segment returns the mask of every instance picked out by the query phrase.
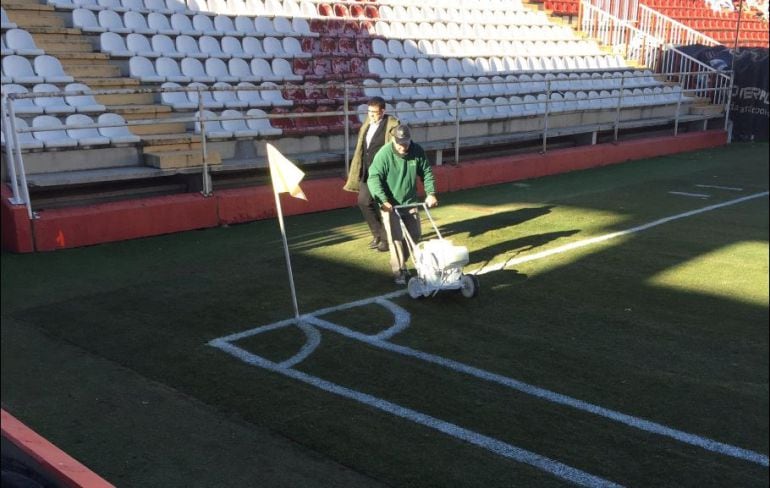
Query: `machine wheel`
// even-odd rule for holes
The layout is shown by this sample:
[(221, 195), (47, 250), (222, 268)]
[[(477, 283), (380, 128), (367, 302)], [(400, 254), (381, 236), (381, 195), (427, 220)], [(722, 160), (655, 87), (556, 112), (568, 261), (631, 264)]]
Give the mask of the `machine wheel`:
[(467, 298), (472, 298), (478, 295), (479, 287), (479, 283), (478, 278), (474, 275), (463, 275), (460, 280), (462, 287), (459, 289), (462, 295)]
[(424, 298), (423, 287), (421, 281), (418, 277), (411, 277), (407, 284), (407, 290), (410, 297), (414, 299)]

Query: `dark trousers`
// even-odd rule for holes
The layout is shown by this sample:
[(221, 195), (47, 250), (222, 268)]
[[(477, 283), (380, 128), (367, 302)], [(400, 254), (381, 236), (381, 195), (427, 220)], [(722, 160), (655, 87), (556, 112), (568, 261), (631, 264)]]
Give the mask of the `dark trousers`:
[(370, 193), (366, 181), (361, 181), (359, 185), (358, 200), (358, 205), (368, 226), (373, 238), (378, 238), (387, 243), (387, 236), (384, 230), (379, 208)]

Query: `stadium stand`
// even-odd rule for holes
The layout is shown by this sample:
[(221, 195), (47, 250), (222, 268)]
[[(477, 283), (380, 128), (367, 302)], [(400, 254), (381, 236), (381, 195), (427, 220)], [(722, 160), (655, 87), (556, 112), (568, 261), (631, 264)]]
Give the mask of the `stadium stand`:
[[(264, 167), (263, 141), (276, 140), (296, 149), (296, 159), (310, 168), (332, 162), (339, 166), (346, 154), (343, 106), (351, 107), (351, 134), (361, 122), (361, 104), (372, 95), (384, 96), (393, 112), (414, 126), (416, 135), (430, 151), (457, 150), (456, 127), (463, 126), (463, 147), (491, 147), (529, 140), (539, 144), (546, 124), (553, 137), (637, 127), (701, 124), (724, 116), (717, 104), (656, 74), (656, 66), (644, 66), (577, 32), (576, 26), (550, 13), (575, 12), (574, 2), (523, 3), (519, 0), (476, 2), (414, 1), (212, 0), (12, 0), (3, 9), (3, 94), (13, 96), (12, 110), (32, 198), (49, 190), (134, 182), (162, 186), (171, 176), (188, 182), (187, 190), (195, 188), (204, 163), (216, 178)], [(207, 146), (206, 162), (201, 155), (202, 138), (216, 139)], [(672, 4), (680, 0), (651, 0), (649, 5)]]

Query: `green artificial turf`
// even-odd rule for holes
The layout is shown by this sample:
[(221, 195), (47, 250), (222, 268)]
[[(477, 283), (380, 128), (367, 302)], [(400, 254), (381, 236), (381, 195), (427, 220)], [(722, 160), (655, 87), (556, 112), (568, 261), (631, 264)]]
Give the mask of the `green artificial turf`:
[[(241, 361), (207, 344), (213, 339), (291, 318), (293, 313), (277, 221), (268, 221), (35, 255), (2, 254), (2, 406), (117, 486), (355, 486), (460, 487), (561, 486), (566, 483), (553, 475), (387, 413)], [(506, 269), (479, 273), (480, 295), (470, 300), (449, 292), (418, 301), (404, 296), (391, 300), (410, 314), (410, 326), (390, 341), (669, 427), (768, 455), (768, 202), (767, 195), (528, 262), (527, 256), (768, 190), (768, 144), (734, 144), (729, 147), (442, 195), (433, 214), (444, 236), (470, 249), (469, 270), (487, 270), (507, 262)], [(768, 468), (634, 428), (324, 330), (319, 347), (294, 369), (466, 428), (620, 484), (630, 486), (768, 486)], [(286, 219), (300, 312), (307, 313), (393, 292), (386, 254), (366, 250), (367, 233), (356, 208)], [(277, 363), (292, 357), (306, 341), (297, 327), (286, 327), (239, 340), (237, 346)], [(391, 312), (374, 304), (327, 313), (323, 318), (365, 335), (389, 328)], [(669, 192), (709, 194), (706, 199)]]

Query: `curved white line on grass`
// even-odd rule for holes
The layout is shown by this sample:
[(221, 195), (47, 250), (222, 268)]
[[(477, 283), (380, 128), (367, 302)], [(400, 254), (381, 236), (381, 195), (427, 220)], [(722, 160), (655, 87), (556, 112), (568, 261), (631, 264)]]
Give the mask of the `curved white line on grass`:
[(595, 488), (606, 487), (622, 487), (615, 483), (532, 452), (422, 413), (402, 406), (328, 381), (284, 366), (248, 352), (222, 339), (215, 339), (208, 344), (230, 354), (249, 364), (275, 372), (305, 383), (330, 393), (350, 399), (472, 444), (504, 457), (535, 467), (552, 475), (580, 486)]
[(382, 299), (377, 299), (375, 303), (379, 304), (392, 312), (394, 317), (394, 325), (387, 329), (373, 336), (374, 339), (383, 341), (389, 339), (396, 334), (407, 328), (410, 324), (410, 314), (403, 308), (388, 300)]
[(487, 371), (456, 361), (377, 339), (356, 332), (339, 325), (315, 317), (309, 320), (317, 326), (366, 343), (375, 347), (442, 366), (480, 379), (499, 384), (518, 391), (558, 404), (570, 407), (615, 421), (646, 432), (663, 436), (717, 453), (753, 462), (768, 467), (768, 456), (759, 453), (668, 427), (661, 424), (599, 406), (565, 395), (519, 381), (515, 379)]
[(517, 258), (513, 258), (505, 262), (493, 266), (483, 267), (469, 273), (478, 275), (485, 274), (492, 271), (499, 271), (507, 267), (532, 261), (584, 247), (646, 230), (673, 221), (689, 217), (710, 211), (744, 202), (750, 200), (762, 197), (768, 196), (769, 192), (765, 191), (760, 193), (754, 194), (671, 216), (660, 219), (628, 229), (570, 243), (551, 249), (531, 254)]
[(306, 343), (302, 347), (299, 352), (290, 358), (280, 363), (279, 366), (285, 368), (290, 368), (302, 361), (315, 351), (315, 350), (321, 343), (320, 332), (314, 327), (305, 323), (300, 318), (300, 322), (296, 325), (304, 332), (307, 339)]
[[(382, 304), (388, 300), (407, 294), (403, 289), (383, 295), (359, 300), (338, 306), (328, 307), (302, 316), (300, 320), (380, 348), (433, 363), (520, 391), (546, 400), (604, 417), (647, 432), (664, 436), (711, 451), (768, 466), (768, 456), (759, 453), (667, 427), (663, 425), (602, 407), (477, 368), (455, 361), (390, 343), (375, 336), (360, 333), (319, 318), (317, 316), (378, 302)], [(552, 249), (513, 259), (500, 264), (474, 271), (477, 275), (503, 269), (507, 266), (525, 263), (645, 230), (673, 221), (768, 195), (768, 191), (747, 196), (660, 219), (629, 229), (571, 243)], [(295, 323), (294, 318), (282, 321), (212, 340), (208, 344), (232, 355), (243, 361), (286, 374), (298, 372), (280, 366), (249, 353), (235, 346), (231, 342)], [(361, 395), (376, 400), (380, 400), (361, 393), (345, 389), (352, 394)], [(333, 384), (317, 379), (324, 383)]]

